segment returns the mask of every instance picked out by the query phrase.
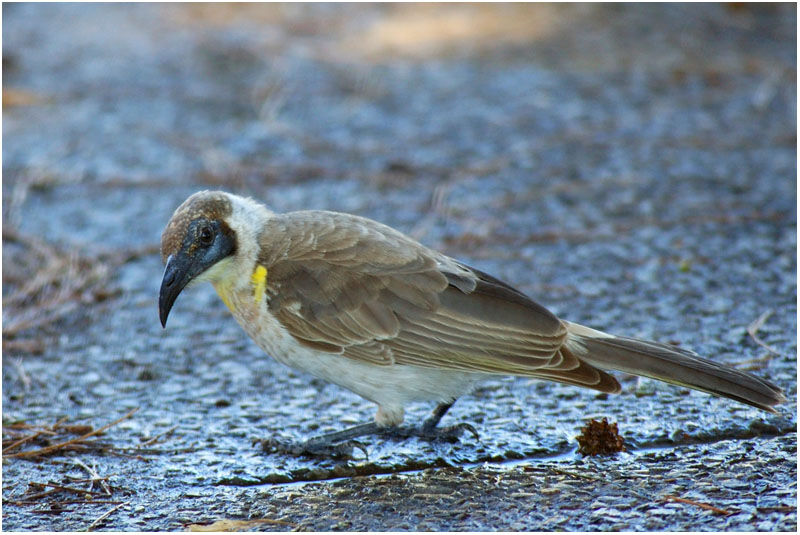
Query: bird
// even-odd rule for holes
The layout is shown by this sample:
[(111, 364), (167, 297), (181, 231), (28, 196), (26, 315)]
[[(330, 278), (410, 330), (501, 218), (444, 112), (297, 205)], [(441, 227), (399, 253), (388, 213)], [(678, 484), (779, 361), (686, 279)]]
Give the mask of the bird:
[[(428, 247), (386, 225), (357, 215), (321, 210), (309, 210), (275, 213), (258, 201), (222, 191), (203, 190), (190, 196), (176, 209), (161, 235), (161, 257), (165, 265), (158, 301), (160, 323), (164, 329), (173, 304), (186, 286), (208, 280), (237, 322), (262, 351), (284, 364), (344, 388), (378, 405), (373, 421), (308, 439), (298, 447), (287, 451), (321, 454), (351, 451), (356, 438), (386, 433), (435, 439), (457, 437), (466, 430), (478, 435), (469, 422), (447, 427), (437, 425), (456, 400), (485, 379), (509, 375), (548, 380), (614, 394), (622, 390), (611, 370), (647, 377), (727, 398), (770, 412), (786, 399), (778, 386), (757, 376), (705, 358), (675, 345), (610, 334), (560, 318), (508, 283)], [(403, 426), (405, 407), (414, 402), (436, 403), (432, 414), (419, 426)]]

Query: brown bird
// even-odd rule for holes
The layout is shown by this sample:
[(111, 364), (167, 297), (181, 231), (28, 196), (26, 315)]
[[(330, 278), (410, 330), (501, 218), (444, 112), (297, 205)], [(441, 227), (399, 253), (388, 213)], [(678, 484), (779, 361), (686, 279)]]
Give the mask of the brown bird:
[[(497, 375), (515, 375), (545, 379), (612, 393), (620, 392), (619, 382), (604, 370), (615, 370), (652, 378), (725, 397), (774, 413), (773, 406), (785, 400), (780, 388), (756, 376), (700, 357), (692, 352), (661, 343), (612, 335), (561, 319), (510, 285), (434, 250), (381, 223), (353, 215), (324, 211), (301, 211), (277, 214), (251, 199), (219, 191), (203, 191), (190, 196), (175, 212), (162, 234), (162, 259), (166, 264), (159, 297), (159, 314), (163, 327), (178, 295), (189, 282), (209, 281), (245, 331), (260, 348), (280, 362), (353, 391), (378, 405), (375, 421), (307, 441), (302, 450), (312, 452), (336, 451), (337, 444), (360, 436), (394, 430), (426, 437), (457, 436), (468, 424), (442, 429), (436, 425), (458, 397), (469, 392), (478, 381)], [(401, 428), (406, 404), (417, 400), (439, 403), (430, 418), (416, 430)]]

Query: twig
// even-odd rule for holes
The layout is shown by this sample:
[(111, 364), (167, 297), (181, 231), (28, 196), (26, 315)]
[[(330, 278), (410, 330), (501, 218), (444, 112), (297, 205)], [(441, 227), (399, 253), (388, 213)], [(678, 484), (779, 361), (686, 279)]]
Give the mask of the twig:
[(4, 427), (5, 429), (18, 430), (38, 430), (43, 433), (54, 435), (57, 427), (67, 420), (67, 417), (62, 417), (52, 425), (48, 427), (43, 427), (39, 425), (30, 424), (22, 422), (18, 422), (10, 424)]
[(762, 369), (773, 357), (774, 355), (770, 353), (765, 353), (763, 356), (755, 358), (737, 361), (732, 363), (737, 369), (747, 371), (753, 371)]
[(175, 425), (163, 432), (153, 437), (140, 445), (142, 447), (148, 446), (154, 443), (163, 437), (167, 435), (172, 433), (179, 425)]
[(7, 452), (12, 450), (28, 441), (38, 437), (43, 434), (46, 430), (40, 430), (30, 435), (28, 435), (20, 439), (6, 447), (1, 450), (4, 455)]
[(148, 462), (151, 460), (138, 454), (129, 454), (122, 451), (117, 451), (112, 449), (105, 452), (110, 455), (124, 458), (129, 459), (134, 459), (138, 461), (144, 462)]
[(92, 468), (88, 466), (79, 459), (75, 458), (73, 460), (76, 465), (84, 469), (92, 478), (90, 481), (90, 489), (91, 489), (95, 481), (99, 482), (104, 491), (106, 495), (111, 496), (112, 492), (106, 480), (108, 478), (101, 478), (97, 472)]
[(65, 477), (70, 479), (73, 483), (88, 483), (102, 481), (107, 481), (111, 476), (100, 477), (84, 478), (80, 478), (66, 473)]
[[(66, 452), (77, 452), (84, 453), (88, 452), (100, 454), (110, 453), (113, 446), (106, 442), (98, 440), (88, 440), (82, 441), (80, 436), (74, 440), (78, 441), (77, 443), (61, 445), (60, 449)], [(17, 454), (12, 454), (6, 455), (3, 457), (10, 457), (21, 456)]]
[(64, 416), (60, 418), (51, 426), (50, 430), (55, 431), (64, 423), (67, 421), (68, 417)]
[(769, 317), (773, 314), (773, 310), (769, 309), (763, 313), (747, 327), (747, 331), (755, 343), (765, 349), (770, 353), (777, 356), (783, 356), (783, 354), (770, 346), (757, 336), (758, 330), (762, 327)]
[(26, 500), (32, 500), (42, 498), (49, 495), (59, 492), (59, 489), (51, 489), (41, 492), (34, 494), (21, 496)]
[(785, 506), (771, 506), (757, 507), (756, 510), (760, 513), (783, 512), (793, 512), (797, 510), (796, 506), (787, 505)]
[(31, 513), (38, 514), (59, 514), (71, 512), (75, 510), (55, 508), (57, 509), (35, 509), (30, 511)]
[(719, 508), (706, 503), (698, 502), (693, 500), (682, 498), (672, 495), (666, 495), (662, 498), (666, 501), (670, 501), (693, 505), (712, 512), (717, 514), (728, 515), (734, 514), (734, 512)]
[(91, 531), (105, 520), (109, 516), (122, 507), (126, 505), (130, 504), (129, 500), (128, 502), (124, 502), (120, 503), (99, 517), (89, 525), (86, 529), (86, 531)]
[(90, 437), (101, 433), (107, 429), (121, 422), (130, 417), (140, 409), (136, 407), (120, 418), (102, 427), (71, 440), (49, 446), (36, 450), (21, 452), (14, 454), (6, 455), (6, 457), (34, 457), (49, 454), (55, 451), (82, 441)]
[(32, 354), (40, 354), (44, 352), (46, 345), (43, 341), (38, 339), (36, 340), (28, 339), (16, 340), (5, 338), (2, 341), (2, 350), (8, 352), (18, 352)]
[(31, 482), (30, 485), (42, 488), (50, 487), (49, 489), (44, 491), (33, 494), (23, 495), (21, 500), (29, 501), (36, 500), (56, 493), (66, 491), (90, 497), (98, 493), (96, 493), (82, 489), (78, 489), (73, 487), (67, 487), (55, 484), (49, 483), (48, 484), (36, 482)]
[[(125, 503), (118, 500), (62, 500), (64, 501), (52, 502), (51, 505), (64, 505), (80, 504), (84, 505), (117, 504)], [(41, 502), (28, 499), (26, 500), (7, 500), (3, 502), (5, 503), (19, 506), (40, 504)]]
[(83, 495), (91, 495), (89, 496), (100, 494), (96, 491), (65, 486), (56, 483), (50, 482), (44, 483), (36, 482), (32, 482), (29, 484), (33, 485), (45, 488), (45, 487), (49, 487), (57, 490), (62, 491), (70, 492)]
[(23, 254), (31, 256), (31, 264), (38, 266), (34, 272), (22, 274), (15, 272), (3, 273), (3, 282), (11, 287), (10, 291), (2, 297), (3, 310), (9, 310), (2, 327), (4, 350), (39, 352), (45, 350), (39, 335), (22, 335), (26, 331), (37, 328), (60, 319), (82, 304), (101, 301), (110, 295), (103, 287), (112, 268), (96, 255), (87, 254), (80, 256), (68, 248), (55, 246), (35, 237), (21, 234), (9, 225), (3, 225), (2, 237), (4, 242), (17, 243), (24, 249)]

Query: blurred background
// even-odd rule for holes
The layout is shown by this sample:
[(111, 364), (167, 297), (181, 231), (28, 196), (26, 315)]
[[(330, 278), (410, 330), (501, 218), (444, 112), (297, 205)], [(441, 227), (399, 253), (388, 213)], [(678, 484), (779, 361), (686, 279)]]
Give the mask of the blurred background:
[[(160, 232), (176, 206), (197, 189), (217, 188), (253, 196), (276, 210), (333, 209), (373, 217), (515, 285), (563, 317), (614, 332), (681, 343), (730, 363), (763, 358), (750, 366), (796, 394), (796, 8), (794, 4), (41, 4), (3, 4), (3, 439), (14, 440), (6, 421), (52, 422), (61, 417), (107, 422), (136, 406), (142, 410), (120, 430), (119, 440), (148, 440), (180, 422), (173, 439), (207, 448), (203, 454), (165, 461), (176, 485), (215, 480), (231, 473), (260, 482), (265, 470), (300, 479), (289, 465), (268, 465), (250, 449), (247, 438), (279, 429), (301, 439), (312, 424), (330, 430), (372, 417), (369, 403), (294, 374), (265, 359), (238, 329), (209, 287), (182, 296), (164, 332), (157, 323), (156, 298), (162, 270), (158, 256)], [(752, 436), (752, 411), (666, 387), (657, 395), (628, 380), (629, 403), (555, 386), (500, 379), (453, 409), (453, 417), (480, 423), (484, 444), (459, 450), (455, 463), (562, 453), (588, 412), (627, 421), (629, 436), (643, 444), (667, 441), (687, 423), (666, 398), (688, 403), (692, 423), (727, 436)], [(696, 516), (599, 524), (588, 515), (546, 516), (546, 505), (531, 501), (546, 519), (527, 509), (505, 523), (392, 524), (388, 512), (381, 527), (432, 529), (727, 529), (792, 530), (797, 516), (774, 512), (727, 525)], [(84, 529), (92, 517), (34, 516), (22, 505), (3, 510), (5, 529)], [(389, 473), (404, 466), (435, 466), (440, 453), (421, 444), (399, 452), (396, 446), (373, 454), (372, 464)], [(4, 501), (23, 494), (26, 480), (56, 476), (63, 466), (4, 463)], [(796, 442), (787, 437), (760, 454), (791, 477)], [(177, 529), (177, 513), (149, 520), (131, 513), (115, 529)], [(133, 462), (110, 466), (95, 458), (108, 472), (136, 475), (142, 468)], [(164, 491), (162, 510), (189, 507)], [(757, 330), (766, 350), (746, 330), (763, 316)], [(199, 476), (198, 455), (214, 466)], [(794, 423), (769, 427), (778, 437)], [(376, 529), (367, 522), (337, 528)], [(429, 408), (421, 407), (408, 418), (423, 417)], [(550, 426), (535, 423), (547, 414)]]
[[(220, 188), (257, 196), (275, 209), (324, 208), (363, 213), (398, 226), (430, 244), (474, 245), (497, 240), (509, 218), (523, 217), (527, 233), (546, 237), (608, 226), (610, 215), (626, 216), (631, 226), (645, 218), (678, 219), (675, 208), (658, 202), (659, 195), (677, 188), (709, 190), (722, 182), (735, 191), (760, 189), (763, 196), (746, 208), (724, 194), (688, 198), (695, 216), (762, 209), (782, 199), (792, 211), (795, 134), (795, 12), (790, 5), (724, 3), (713, 5), (457, 4), (174, 4), (64, 5), (10, 4), (3, 7), (3, 170), (4, 244), (25, 228), (49, 242), (114, 248), (157, 243), (157, 228), (149, 219), (164, 220), (182, 195), (167, 195), (165, 187)], [(40, 206), (27, 194), (67, 187), (84, 201), (72, 226), (35, 225), (29, 212)], [(4, 264), (5, 296), (21, 286), (16, 267), (31, 273), (24, 258), (9, 254), (18, 261)], [(770, 166), (786, 175), (780, 190), (752, 185)], [(109, 220), (104, 208), (116, 194), (125, 200)], [(573, 211), (574, 192), (591, 197), (592, 202)], [(12, 298), (6, 316), (17, 316)], [(102, 279), (102, 265), (88, 268)], [(154, 205), (153, 195), (170, 201)]]

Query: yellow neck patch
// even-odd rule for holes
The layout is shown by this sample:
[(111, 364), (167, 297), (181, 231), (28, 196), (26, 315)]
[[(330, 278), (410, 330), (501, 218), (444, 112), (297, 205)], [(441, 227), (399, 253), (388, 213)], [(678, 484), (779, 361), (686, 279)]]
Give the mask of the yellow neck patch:
[(251, 276), (251, 284), (253, 285), (254, 297), (255, 302), (259, 303), (264, 297), (267, 285), (267, 278), (268, 270), (262, 265), (257, 265)]
[(219, 296), (227, 307), (233, 314), (234, 311), (234, 307), (231, 301), (230, 296), (230, 284), (212, 283)]
[(218, 294), (224, 303), (231, 312), (233, 312), (234, 308), (228, 296), (227, 292), (217, 289)]

